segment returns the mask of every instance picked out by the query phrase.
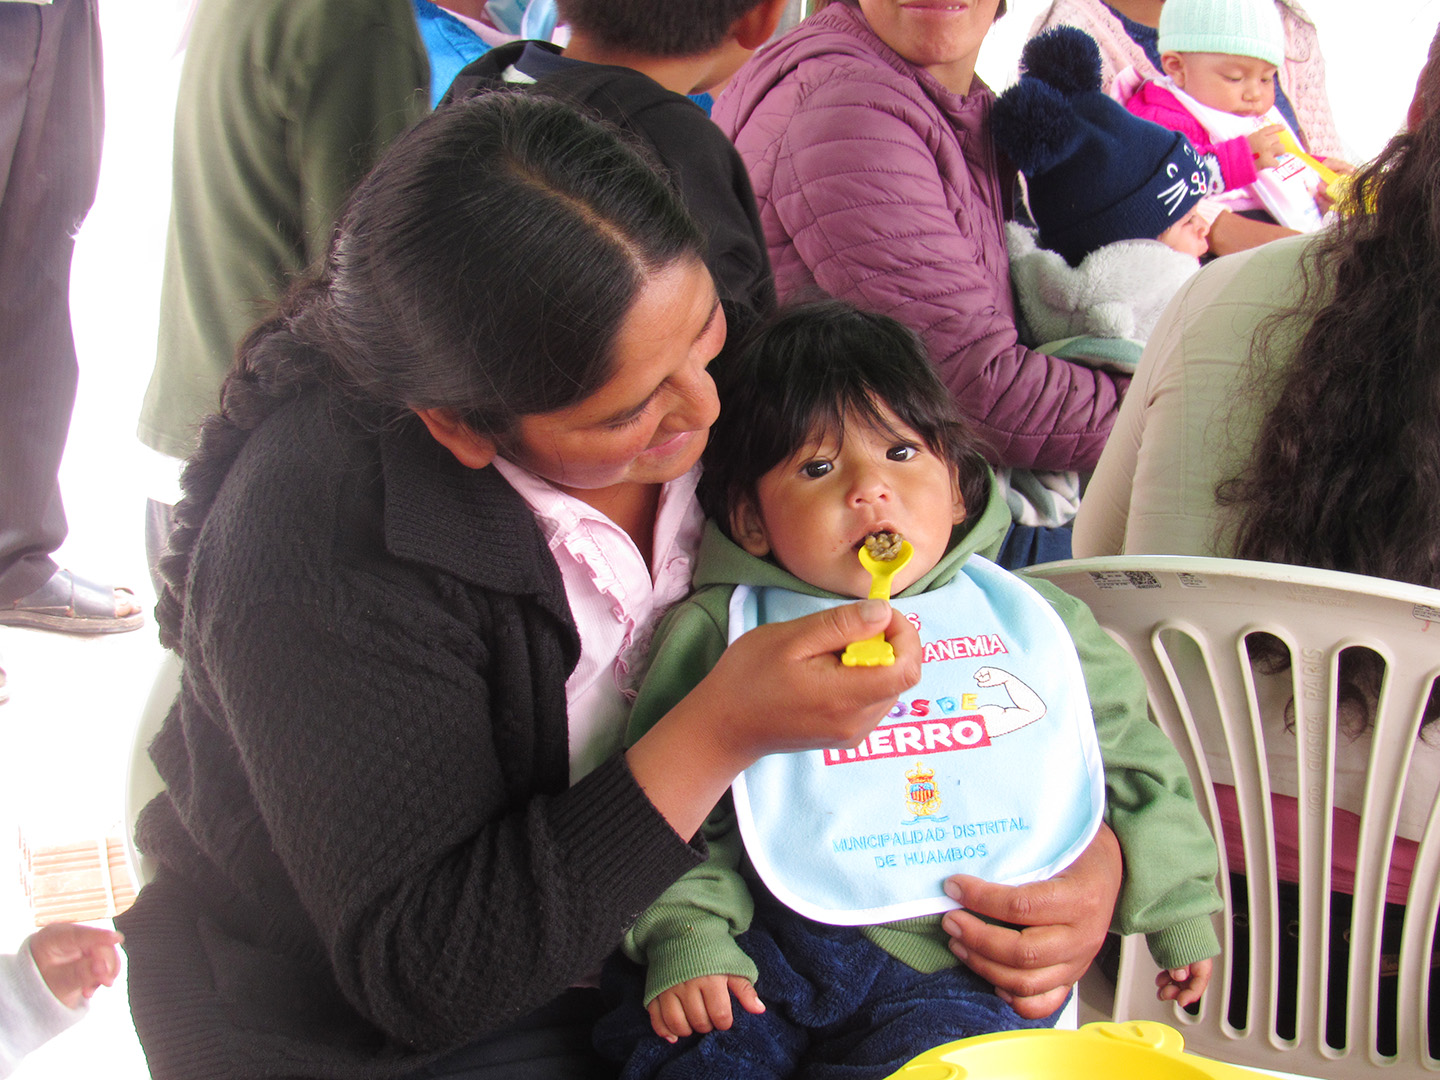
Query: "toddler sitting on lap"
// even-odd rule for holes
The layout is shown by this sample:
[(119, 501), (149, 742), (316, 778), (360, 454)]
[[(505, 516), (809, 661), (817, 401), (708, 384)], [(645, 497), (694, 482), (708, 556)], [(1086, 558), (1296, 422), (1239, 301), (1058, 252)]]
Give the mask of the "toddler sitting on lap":
[(612, 962), (606, 984), (619, 1005), (596, 1029), (601, 1053), (625, 1063), (624, 1077), (887, 1077), (932, 1045), (986, 1032), (1054, 1023), (1024, 1019), (988, 982), (958, 961), (940, 917), (955, 906), (942, 885), (954, 873), (1012, 885), (1054, 878), (1089, 844), (1105, 815), (1125, 852), (1125, 878), (1116, 912), (1117, 929), (1146, 932), (1165, 1000), (1198, 1001), (1219, 948), (1212, 925), (1217, 857), (1176, 751), (1148, 718), (1143, 683), (1134, 662), (1078, 601), (1042, 582), (1028, 583), (991, 563), (1011, 521), (976, 443), (914, 334), (893, 319), (831, 300), (797, 307), (766, 324), (716, 377), (723, 406), (705, 453), (699, 497), (709, 519), (695, 569), (695, 593), (660, 624), (630, 724), (633, 739), (705, 677), (730, 642), (751, 628), (866, 597), (872, 578), (859, 553), (877, 533), (899, 534), (905, 543), (890, 581), (896, 606), (920, 631), (925, 658), (919, 683), (858, 747), (768, 756), (749, 768), (705, 824), (709, 858), (666, 891), (626, 936), (628, 962)]

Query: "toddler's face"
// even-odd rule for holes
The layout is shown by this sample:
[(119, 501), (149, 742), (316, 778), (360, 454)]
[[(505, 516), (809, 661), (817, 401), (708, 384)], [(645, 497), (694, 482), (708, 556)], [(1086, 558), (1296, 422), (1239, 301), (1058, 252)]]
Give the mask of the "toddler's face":
[(882, 415), (896, 435), (886, 433), (853, 416), (847, 416), (843, 444), (830, 433), (816, 433), (806, 446), (763, 476), (757, 485), (758, 505), (747, 502), (733, 511), (732, 532), (745, 551), (757, 556), (772, 555), (783, 568), (808, 583), (842, 595), (865, 597), (871, 577), (858, 561), (858, 552), (866, 536), (880, 530), (899, 532), (914, 548), (914, 556), (893, 578), (893, 592), (900, 592), (932, 569), (946, 551), (953, 526), (964, 519), (965, 511), (951, 466), (927, 447), (920, 437), (882, 406)]
[(1192, 208), (1190, 212), (1160, 235), (1158, 239), (1177, 252), (1199, 258), (1207, 252), (1209, 225), (1201, 215), (1198, 209)]
[(1162, 57), (1162, 66), (1178, 87), (1204, 105), (1222, 111), (1243, 116), (1261, 116), (1274, 105), (1276, 69), (1274, 65), (1257, 58), (1215, 53), (1164, 53)]

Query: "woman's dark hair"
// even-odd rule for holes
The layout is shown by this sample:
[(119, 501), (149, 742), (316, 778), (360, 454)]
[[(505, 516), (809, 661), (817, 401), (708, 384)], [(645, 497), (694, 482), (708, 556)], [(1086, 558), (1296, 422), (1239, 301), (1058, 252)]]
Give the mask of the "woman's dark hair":
[(823, 432), (843, 441), (847, 422), (857, 419), (888, 436), (899, 437), (881, 411), (882, 406), (922, 438), (927, 448), (953, 467), (968, 514), (985, 504), (989, 480), (977, 437), (959, 417), (950, 394), (938, 378), (917, 335), (895, 319), (828, 298), (784, 308), (754, 330), (734, 356), (714, 373), (722, 409), (705, 449), (698, 493), (704, 512), (730, 536), (730, 514), (743, 498), (753, 498), (760, 478)]
[[(1424, 114), (1354, 177), (1347, 203), (1354, 208), (1314, 241), (1302, 262), (1302, 291), (1299, 304), (1266, 321), (1252, 346), (1253, 389), (1275, 403), (1264, 420), (1245, 469), (1217, 487), (1217, 501), (1231, 512), (1236, 557), (1339, 570), (1440, 588), (1440, 39), (1437, 34), (1418, 88)], [(1355, 659), (1341, 669), (1357, 695), (1373, 702), (1383, 672), (1377, 656), (1372, 662)], [(1426, 716), (1440, 714), (1439, 687)], [(1291, 359), (1283, 354), (1298, 335), (1301, 343)]]
[(418, 408), (450, 408), (479, 434), (500, 437), (522, 416), (566, 408), (597, 390), (612, 374), (615, 335), (648, 276), (683, 259), (699, 259), (704, 241), (677, 196), (644, 155), (612, 130), (543, 95), (497, 91), (444, 107), (397, 140), (350, 197), (322, 269), (287, 293), (274, 316), (248, 333), (222, 390), (220, 411), (202, 425), (199, 447), (184, 472), (185, 491), (161, 571), (168, 582), (157, 611), (165, 644), (175, 648), (191, 547), (220, 484), (250, 432), (283, 403), (317, 386), (381, 424), (396, 423)]

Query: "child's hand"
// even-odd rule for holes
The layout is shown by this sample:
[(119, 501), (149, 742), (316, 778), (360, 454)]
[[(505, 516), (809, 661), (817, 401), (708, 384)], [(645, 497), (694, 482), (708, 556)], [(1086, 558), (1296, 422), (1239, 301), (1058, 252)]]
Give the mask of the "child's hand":
[(50, 991), (64, 1006), (74, 1009), (84, 999), (89, 999), (100, 985), (112, 986), (119, 972), (120, 964), (117, 948), (124, 938), (116, 931), (71, 923), (57, 923), (44, 926), (30, 938), (29, 947), (36, 966)]
[(1213, 965), (1212, 959), (1205, 959), (1183, 967), (1160, 972), (1156, 978), (1157, 996), (1160, 1001), (1174, 1001), (1183, 1008), (1200, 1000), (1209, 982)]
[(671, 987), (655, 997), (648, 1006), (653, 1029), (658, 1036), (672, 1043), (693, 1033), (706, 1033), (714, 1029), (728, 1030), (732, 1024), (731, 994), (751, 1014), (763, 1013), (765, 1008), (748, 979), (731, 975), (711, 975), (688, 980)]
[(1317, 207), (1322, 215), (1329, 212), (1344, 192), (1349, 182), (1343, 178), (1356, 173), (1355, 165), (1338, 158), (1327, 158), (1324, 162), (1325, 166), (1337, 174), (1337, 180), (1329, 184), (1322, 184), (1316, 189), (1315, 198)]
[(1250, 134), (1247, 138), (1257, 169), (1272, 168), (1278, 164), (1279, 157), (1285, 152), (1279, 134), (1285, 129), (1280, 125), (1269, 125)]

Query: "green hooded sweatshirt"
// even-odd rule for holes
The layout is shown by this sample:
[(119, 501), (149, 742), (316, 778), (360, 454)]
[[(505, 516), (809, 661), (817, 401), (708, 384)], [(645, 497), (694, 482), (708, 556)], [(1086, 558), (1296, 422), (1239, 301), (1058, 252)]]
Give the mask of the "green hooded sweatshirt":
[[(1149, 719), (1143, 678), (1130, 655), (1101, 629), (1084, 604), (1046, 582), (1027, 582), (1051, 604), (1071, 634), (1081, 662), (1106, 775), (1106, 820), (1120, 841), (1126, 870), (1111, 929), (1123, 934), (1144, 933), (1156, 963), (1169, 970), (1215, 955), (1221, 950), (1210, 916), (1222, 906), (1215, 882), (1219, 864), (1215, 844), (1198, 811), (1183, 762), (1165, 736)], [(641, 915), (624, 942), (628, 956), (647, 967), (646, 1004), (666, 988), (706, 975), (736, 975), (755, 981), (758, 970), (734, 941), (750, 924), (753, 910), (742, 846), (728, 794), (703, 827), (711, 851), (707, 862), (684, 875)], [(678, 702), (713, 668), (728, 643), (728, 605), (736, 585), (779, 587), (818, 597), (836, 595), (802, 582), (771, 561), (748, 554), (710, 522), (701, 541), (691, 596), (668, 613), (658, 628), (650, 652), (651, 661), (632, 712), (628, 739), (633, 743)], [(949, 583), (973, 553), (994, 559), (1009, 527), (1010, 512), (993, 478), (984, 512), (956, 526), (948, 550), (935, 567), (899, 595), (916, 595)], [(901, 961), (926, 974), (957, 964), (936, 915), (856, 929)]]

